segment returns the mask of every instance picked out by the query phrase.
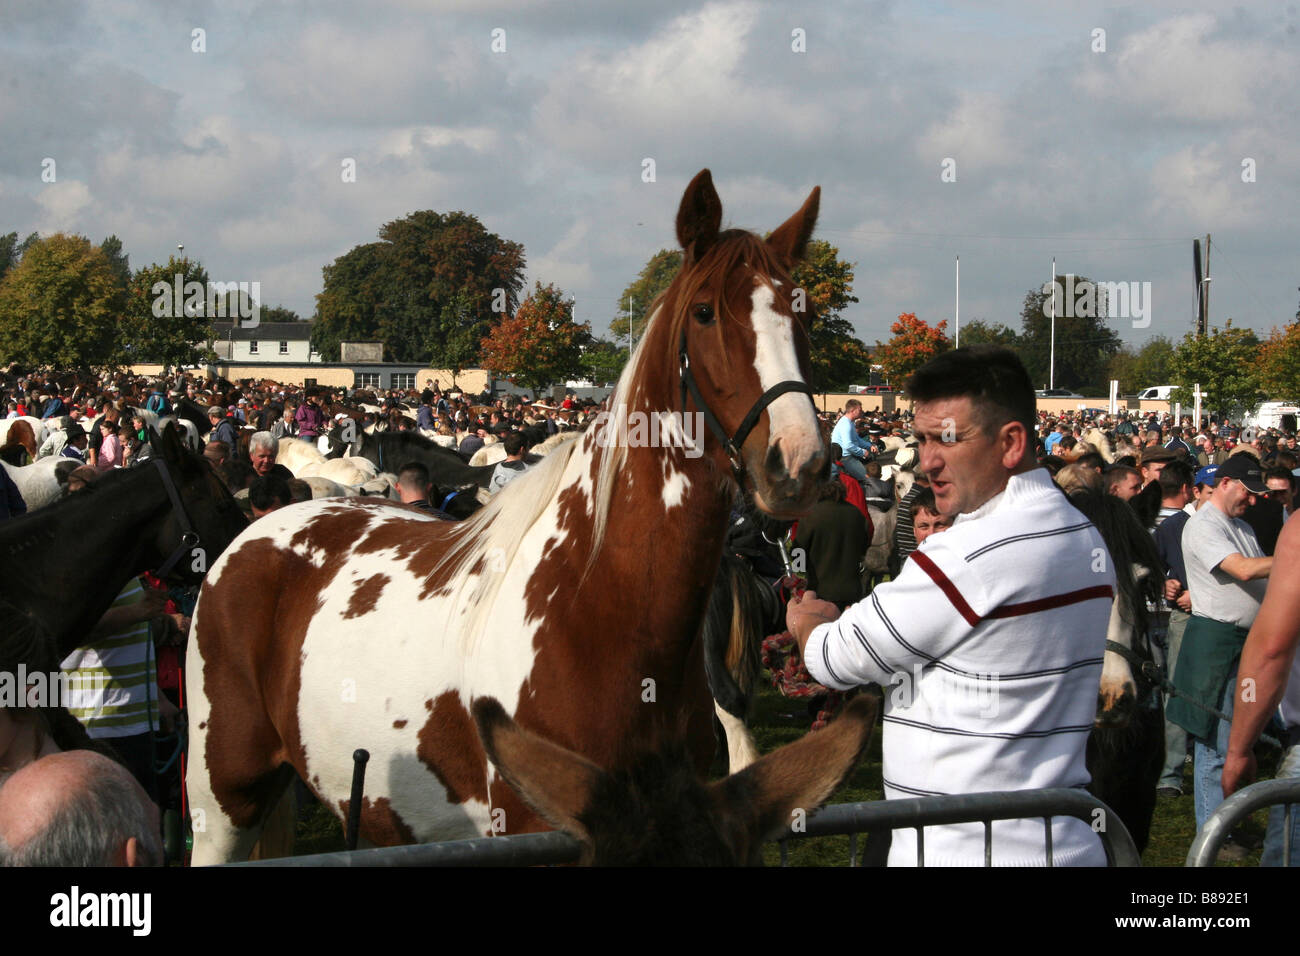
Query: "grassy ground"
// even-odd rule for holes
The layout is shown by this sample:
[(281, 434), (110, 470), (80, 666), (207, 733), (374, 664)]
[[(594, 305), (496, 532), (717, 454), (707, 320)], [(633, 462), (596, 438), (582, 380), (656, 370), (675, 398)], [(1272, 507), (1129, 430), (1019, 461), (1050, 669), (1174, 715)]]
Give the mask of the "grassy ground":
[[(1191, 767), (1187, 765), (1183, 797), (1158, 797), (1148, 847), (1142, 856), (1144, 867), (1182, 867), (1196, 831), (1193, 809)], [(751, 718), (751, 727), (760, 751), (767, 753), (804, 735), (811, 724), (803, 701), (787, 700), (766, 684), (760, 689)], [(878, 724), (866, 756), (833, 799), (833, 803), (851, 803), (884, 799), (881, 781), (881, 731)], [(299, 817), (297, 852), (301, 854), (345, 849), (340, 825), (325, 808), (317, 804), (304, 808)], [(851, 839), (844, 837), (791, 841), (788, 845), (788, 863), (798, 866), (847, 866)], [(1238, 832), (1262, 842), (1268, 810), (1260, 810)], [(1267, 779), (1273, 774), (1277, 751), (1260, 752), (1260, 778)], [(765, 864), (779, 864), (779, 848), (773, 843), (764, 849)], [(1256, 850), (1236, 866), (1257, 866), (1260, 851)]]

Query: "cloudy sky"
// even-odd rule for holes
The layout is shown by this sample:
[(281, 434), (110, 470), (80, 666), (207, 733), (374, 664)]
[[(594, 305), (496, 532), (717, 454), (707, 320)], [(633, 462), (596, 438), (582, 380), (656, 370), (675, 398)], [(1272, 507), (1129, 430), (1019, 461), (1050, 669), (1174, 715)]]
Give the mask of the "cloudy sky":
[[(961, 316), (1018, 325), (1023, 295), (1057, 270), (1152, 286), (1149, 327), (1112, 319), (1126, 342), (1187, 332), (1194, 312), (1191, 237), (1213, 233), (1211, 317), (1266, 331), (1297, 313), (1300, 13), (1295, 3), (1250, 3), (1201, 9), (1155, 0), (1135, 8), (1091, 2), (685, 2), (526, 2), (522, 0), (374, 0), (338, 2), (0, 0), (0, 231), (120, 235), (135, 267), (165, 259), (181, 241), (217, 281), (260, 281), (263, 301), (311, 315), (325, 264), (412, 210), (467, 211), (526, 248), (530, 279), (554, 282), (577, 297), (576, 318), (605, 333), (621, 291), (655, 250), (673, 244), (672, 221), (685, 184), (701, 167), (711, 168), (731, 226), (774, 229), (818, 183), (824, 191), (818, 233), (857, 266), (852, 323), (870, 344), (905, 310), (931, 322), (952, 318), (954, 256), (962, 257)], [(342, 182), (344, 160), (356, 160), (356, 182)], [(56, 182), (42, 181), (44, 159), (54, 159)]]

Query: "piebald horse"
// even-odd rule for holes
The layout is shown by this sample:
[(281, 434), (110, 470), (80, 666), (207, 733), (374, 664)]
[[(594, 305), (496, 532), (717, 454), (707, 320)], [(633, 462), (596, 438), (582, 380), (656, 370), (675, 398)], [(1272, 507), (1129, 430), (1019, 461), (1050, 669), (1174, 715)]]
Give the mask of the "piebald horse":
[(606, 768), (668, 730), (684, 730), (690, 759), (702, 774), (713, 756), (712, 709), (701, 653), (700, 628), (738, 480), (750, 486), (760, 509), (791, 518), (809, 510), (829, 467), (808, 388), (808, 317), (789, 275), (815, 228), (820, 189), (766, 240), (740, 230), (721, 230), (721, 204), (706, 169), (686, 188), (675, 223), (684, 266), (665, 294), (617, 386), (613, 411), (498, 494), (466, 522), (439, 522), (397, 506), (365, 499), (321, 499), (276, 511), (254, 523), (211, 569), (195, 611), (188, 682), (191, 735), (190, 789), (196, 865), (245, 858), (268, 812), (297, 773), (324, 803), (343, 817), (348, 811), (353, 749), (371, 751), (361, 823), (362, 839), (379, 845), (545, 829), (547, 823), (498, 776), (485, 755), (470, 709), (475, 699), (495, 697), (518, 726)]

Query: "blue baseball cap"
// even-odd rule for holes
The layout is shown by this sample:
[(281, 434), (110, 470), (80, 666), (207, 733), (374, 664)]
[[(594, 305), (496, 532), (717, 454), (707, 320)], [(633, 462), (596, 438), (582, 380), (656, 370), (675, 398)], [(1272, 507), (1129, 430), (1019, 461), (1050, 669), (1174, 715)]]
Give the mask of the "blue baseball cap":
[(1195, 478), (1196, 485), (1214, 485), (1219, 465), (1209, 465), (1200, 468), (1196, 473)]

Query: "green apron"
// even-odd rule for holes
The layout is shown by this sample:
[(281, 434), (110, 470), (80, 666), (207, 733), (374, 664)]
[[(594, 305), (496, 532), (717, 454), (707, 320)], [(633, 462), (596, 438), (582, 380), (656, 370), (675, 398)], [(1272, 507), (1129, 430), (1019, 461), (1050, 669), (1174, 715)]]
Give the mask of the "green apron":
[(1193, 615), (1186, 625), (1173, 682), (1180, 696), (1171, 697), (1166, 706), (1166, 718), (1200, 740), (1213, 742), (1216, 738), (1217, 716), (1191, 704), (1186, 697), (1217, 710), (1221, 707), (1225, 687), (1242, 650), (1249, 629), (1229, 623)]

